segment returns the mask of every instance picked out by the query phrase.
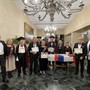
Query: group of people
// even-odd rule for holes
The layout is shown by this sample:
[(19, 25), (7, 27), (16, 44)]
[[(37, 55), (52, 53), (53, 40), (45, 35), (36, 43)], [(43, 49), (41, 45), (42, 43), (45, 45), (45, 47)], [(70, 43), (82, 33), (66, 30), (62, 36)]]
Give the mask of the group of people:
[[(19, 42), (17, 46), (15, 47), (12, 41), (12, 39), (8, 39), (6, 43), (4, 41), (0, 40), (0, 61), (2, 76), (2, 81), (6, 83), (8, 83), (8, 81), (6, 77), (7, 75), (9, 78), (13, 77), (12, 71), (15, 70), (17, 70), (18, 74), (18, 78), (19, 77), (21, 76), (21, 72), (23, 72), (23, 75), (27, 75), (26, 69), (27, 67), (27, 57), (29, 56), (30, 58), (29, 75), (32, 75), (32, 73), (37, 74), (38, 70), (40, 73), (41, 74), (46, 74), (46, 70), (48, 69), (48, 63), (49, 65), (48, 58), (47, 59), (48, 55), (49, 54), (74, 54), (74, 57), (76, 61), (76, 66), (75, 75), (77, 75), (79, 71), (79, 64), (80, 62), (81, 70), (81, 77), (84, 77), (84, 64), (85, 56), (87, 56), (88, 62), (87, 72), (90, 76), (90, 41), (89, 41), (86, 43), (83, 42), (83, 38), (81, 37), (78, 38), (78, 42), (76, 43), (75, 44), (73, 50), (72, 49), (69, 44), (69, 42), (66, 42), (65, 45), (63, 44), (62, 40), (59, 40), (53, 36), (50, 36), (50, 41), (47, 42), (45, 39), (41, 40), (41, 37), (33, 37), (32, 41), (30, 42), (28, 46), (25, 43), (25, 39), (24, 37), (20, 37), (16, 39), (19, 41)], [(57, 64), (59, 64), (58, 61)], [(1, 40), (1, 36), (0, 38)], [(54, 62), (53, 63), (54, 65)]]

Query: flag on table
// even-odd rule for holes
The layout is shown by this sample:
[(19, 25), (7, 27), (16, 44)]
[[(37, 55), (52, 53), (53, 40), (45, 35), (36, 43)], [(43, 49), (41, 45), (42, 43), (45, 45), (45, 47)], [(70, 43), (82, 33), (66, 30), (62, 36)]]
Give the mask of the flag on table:
[(56, 62), (57, 60), (58, 62), (58, 54), (55, 54), (55, 58), (54, 56)]
[(63, 62), (64, 62), (64, 56), (62, 55), (58, 55), (58, 61)]
[(74, 54), (68, 54), (68, 56), (73, 57), (73, 61), (75, 65), (76, 63), (76, 59), (74, 58)]

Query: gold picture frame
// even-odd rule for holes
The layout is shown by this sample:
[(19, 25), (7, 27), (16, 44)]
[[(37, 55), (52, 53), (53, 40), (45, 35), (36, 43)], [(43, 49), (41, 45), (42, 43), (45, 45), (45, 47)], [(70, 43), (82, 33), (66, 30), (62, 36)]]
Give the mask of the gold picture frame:
[(26, 39), (30, 39), (34, 34), (34, 30), (30, 25), (25, 22), (24, 23), (24, 35)]

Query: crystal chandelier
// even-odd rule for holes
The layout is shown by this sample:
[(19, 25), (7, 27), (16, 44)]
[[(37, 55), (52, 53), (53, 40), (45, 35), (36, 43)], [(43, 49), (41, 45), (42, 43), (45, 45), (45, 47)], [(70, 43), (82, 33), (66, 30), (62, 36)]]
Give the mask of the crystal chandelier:
[[(38, 17), (40, 21), (44, 20), (47, 15), (51, 16), (50, 17), (50, 21), (52, 21), (53, 23), (55, 16), (54, 18), (55, 13), (59, 13), (57, 14), (61, 13), (61, 15), (65, 18), (69, 19), (72, 14), (78, 12), (82, 10), (84, 5), (82, 0), (22, 0), (22, 1), (25, 6), (24, 12), (28, 15), (33, 15), (33, 16), (41, 12), (44, 14), (42, 15), (38, 15)], [(78, 4), (77, 8), (73, 8), (73, 5), (76, 4), (77, 2)]]
[(53, 35), (54, 36), (56, 32), (57, 28), (54, 26), (50, 26), (52, 25), (48, 26), (44, 29), (45, 34), (48, 36)]

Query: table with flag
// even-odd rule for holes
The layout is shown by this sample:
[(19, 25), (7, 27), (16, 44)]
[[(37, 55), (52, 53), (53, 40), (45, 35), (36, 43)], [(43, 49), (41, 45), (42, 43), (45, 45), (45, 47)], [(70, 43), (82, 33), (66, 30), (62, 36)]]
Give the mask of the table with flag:
[(51, 62), (50, 65), (52, 65), (52, 60), (53, 61), (64, 62), (70, 63), (68, 62), (74, 62), (75, 63), (74, 55), (72, 54), (49, 54), (48, 57), (48, 61), (50, 61)]

